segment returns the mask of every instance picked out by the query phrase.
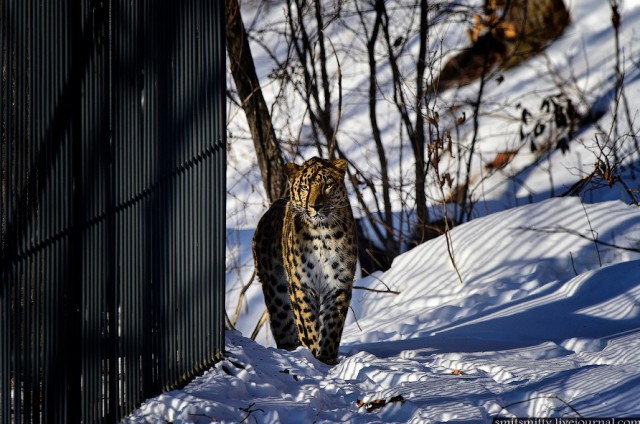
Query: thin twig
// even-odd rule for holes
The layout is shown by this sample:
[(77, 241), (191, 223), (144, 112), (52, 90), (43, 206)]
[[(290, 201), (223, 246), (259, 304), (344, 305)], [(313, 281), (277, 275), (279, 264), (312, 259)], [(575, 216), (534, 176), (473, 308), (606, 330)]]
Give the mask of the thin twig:
[[(399, 251), (398, 244), (394, 238), (393, 223), (392, 206), (390, 198), (390, 184), (386, 154), (381, 135), (376, 112), (377, 108), (377, 70), (375, 50), (380, 27), (382, 22), (382, 17), (380, 7), (380, 3), (376, 1), (376, 15), (371, 32), (370, 38), (367, 29), (368, 24), (358, 6), (358, 1), (354, 4), (358, 12), (362, 26), (367, 38), (367, 48), (369, 68), (369, 120), (371, 124), (371, 130), (377, 153), (380, 166), (380, 181), (381, 185), (384, 211), (384, 223), (386, 230), (385, 244), (388, 250), (395, 252)], [(402, 164), (402, 157), (398, 162)], [(397, 238), (400, 239), (400, 233)], [(370, 222), (375, 225), (373, 221)]]
[(252, 333), (251, 338), (253, 340), (255, 340), (260, 330), (266, 321), (268, 317), (268, 313), (267, 309), (265, 309)]
[(581, 204), (585, 214), (589, 227), (589, 228), (594, 240), (594, 243), (598, 257), (599, 262), (599, 266), (602, 267), (602, 262), (599, 248), (598, 247), (597, 239), (597, 235), (593, 228), (583, 200), (581, 199)]
[(361, 332), (363, 331), (360, 325), (359, 324), (358, 320), (356, 316), (355, 311), (351, 305), (349, 305), (349, 307), (351, 310), (353, 314), (355, 322), (357, 326)]
[(527, 231), (532, 231), (550, 234), (567, 233), (584, 239), (595, 243), (601, 245), (621, 250), (640, 253), (640, 248), (637, 248), (622, 246), (594, 239), (582, 234), (577, 231), (560, 226), (552, 227), (543, 227), (539, 228), (527, 227), (518, 226), (520, 227), (515, 227), (515, 229)]
[[(450, 231), (447, 204), (445, 200), (444, 187), (443, 189), (445, 183), (439, 171), (439, 163), (441, 157), (439, 151), (440, 148), (438, 143), (436, 143), (430, 153), (428, 159), (429, 162), (434, 164), (433, 168), (436, 176), (437, 184), (440, 190), (440, 194), (442, 199), (442, 204), (445, 228), (444, 235), (446, 240), (447, 250), (451, 263), (455, 271), (461, 285), (465, 285), (463, 279), (459, 271), (455, 258), (452, 236)], [(433, 124), (435, 128), (436, 134), (436, 140), (440, 140), (440, 132), (438, 123), (437, 122)], [(470, 183), (467, 177), (467, 185)], [(430, 123), (430, 129), (432, 124)]]
[(456, 273), (458, 278), (461, 285), (464, 285), (464, 282), (458, 268), (455, 258), (453, 248), (453, 242), (451, 236), (446, 213), (445, 214), (445, 237), (447, 246), (447, 250), (453, 267)]
[(469, 195), (469, 187), (471, 183), (471, 169), (476, 145), (478, 140), (479, 128), (479, 115), (486, 82), (487, 75), (490, 70), (490, 67), (488, 63), (488, 53), (486, 53), (483, 63), (483, 68), (480, 80), (479, 87), (473, 110), (473, 131), (471, 143), (469, 150), (469, 156), (466, 165), (466, 181), (463, 188), (463, 195), (461, 200), (460, 216), (458, 222), (461, 223), (469, 220), (473, 209), (473, 204), (472, 201), (466, 214), (466, 219), (464, 219), (465, 210), (467, 207), (467, 198)]
[(576, 269), (572, 253), (571, 251), (569, 252), (572, 266), (573, 270), (575, 275), (578, 276), (578, 273)]
[(520, 401), (514, 402), (510, 404), (501, 407), (500, 412), (512, 406), (530, 402), (530, 401), (542, 399), (555, 399), (561, 402), (569, 408), (580, 418), (583, 419), (585, 418), (571, 405), (560, 397), (556, 395), (551, 395), (549, 396), (537, 396), (533, 397)]
[(390, 289), (389, 285), (386, 283), (381, 279), (375, 275), (372, 274), (368, 275), (372, 278), (373, 278), (385, 286), (387, 290), (387, 292), (398, 294), (401, 292), (396, 292)]
[(240, 410), (244, 412), (247, 412), (247, 414), (240, 423), (242, 423), (247, 420), (252, 413), (258, 411), (265, 412), (264, 410), (259, 408), (254, 409), (250, 409), (255, 405), (255, 401), (254, 403), (252, 403), (247, 407), (245, 408), (239, 407), (239, 411)]
[(254, 270), (251, 277), (249, 281), (246, 285), (244, 285), (239, 295), (239, 296), (234, 316), (233, 321), (233, 323), (232, 321), (234, 328), (237, 323), (244, 298), (247, 291), (252, 284), (256, 276), (256, 271), (254, 268)]
[(325, 36), (331, 47), (337, 64), (338, 92), (338, 113), (336, 125), (335, 125), (332, 137), (329, 141), (328, 152), (328, 158), (333, 158), (334, 157), (337, 141), (337, 135), (341, 120), (342, 116), (342, 100), (343, 95), (342, 90), (342, 76), (341, 67), (337, 52), (333, 43), (330, 38)]
[(374, 289), (362, 286), (353, 286), (354, 291), (356, 289), (362, 290), (379, 293), (383, 293), (394, 294), (398, 295), (401, 293), (399, 291), (389, 290), (391, 289), (382, 290), (378, 289)]
[(225, 309), (225, 327), (227, 330), (231, 330), (235, 331), (236, 329), (234, 325), (229, 318), (228, 314)]
[(622, 178), (618, 176), (617, 181), (622, 185), (630, 199), (631, 203), (635, 205), (636, 206), (640, 206), (640, 204), (633, 194), (633, 190), (630, 189), (626, 183)]

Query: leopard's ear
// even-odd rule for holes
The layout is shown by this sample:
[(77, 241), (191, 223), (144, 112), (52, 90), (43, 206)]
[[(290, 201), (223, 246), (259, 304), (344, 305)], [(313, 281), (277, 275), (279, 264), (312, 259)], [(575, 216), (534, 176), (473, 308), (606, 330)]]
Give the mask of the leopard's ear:
[(301, 167), (298, 165), (294, 163), (288, 163), (284, 166), (284, 170), (290, 180), (292, 180), (299, 174)]
[(348, 163), (346, 160), (342, 159), (337, 159), (332, 162), (333, 167), (339, 171), (340, 171), (343, 176), (344, 176), (348, 167)]

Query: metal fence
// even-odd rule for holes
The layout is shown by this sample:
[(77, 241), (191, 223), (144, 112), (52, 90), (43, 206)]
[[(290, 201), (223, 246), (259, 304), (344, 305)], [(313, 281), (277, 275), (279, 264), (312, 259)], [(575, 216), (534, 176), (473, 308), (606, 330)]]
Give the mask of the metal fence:
[(131, 411), (144, 399), (181, 384), (210, 365), (221, 354), (223, 343), (225, 184), (225, 109), (224, 2), (205, 0), (55, 0), (0, 0), (1, 79), (0, 84), (0, 232), (0, 422), (113, 422)]

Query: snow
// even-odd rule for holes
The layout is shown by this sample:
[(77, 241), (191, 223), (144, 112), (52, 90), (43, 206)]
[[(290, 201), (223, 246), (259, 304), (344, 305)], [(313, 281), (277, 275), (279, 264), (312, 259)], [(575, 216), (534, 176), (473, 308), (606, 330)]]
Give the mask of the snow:
[[(454, 229), (451, 234), (463, 285), (459, 282), (446, 251), (444, 236), (434, 239), (398, 257), (388, 271), (360, 281), (356, 285), (380, 289), (386, 285), (399, 295), (356, 290), (352, 301), (358, 322), (351, 319), (345, 328), (339, 364), (333, 367), (318, 362), (305, 347), (292, 352), (265, 347), (235, 332), (227, 332), (225, 359), (181, 390), (169, 392), (147, 401), (126, 421), (131, 422), (241, 422), (271, 422), (292, 423), (315, 422), (491, 422), (494, 416), (558, 417), (573, 416), (637, 416), (640, 412), (640, 232), (640, 209), (618, 201), (584, 204), (577, 197), (552, 199), (479, 218)], [(400, 394), (405, 402), (392, 402), (372, 413), (358, 407), (358, 401), (388, 400)]]
[[(583, 0), (568, 2), (574, 23), (543, 55), (505, 73), (504, 83), (488, 82), (477, 147), (482, 163), (474, 164), (476, 205), (472, 220), (451, 230), (449, 240), (441, 235), (396, 258), (390, 269), (357, 281), (341, 344), (339, 363), (332, 367), (319, 362), (304, 347), (292, 352), (277, 350), (266, 325), (254, 341), (248, 338), (265, 308), (260, 285), (252, 280), (251, 240), (256, 223), (267, 205), (241, 111), (229, 106), (229, 133), (233, 140), (228, 153), (227, 312), (232, 320), (242, 287), (250, 283), (240, 307), (237, 330), (226, 332), (225, 358), (181, 390), (175, 390), (147, 400), (123, 422), (207, 423), (212, 422), (302, 423), (327, 422), (491, 423), (495, 417), (640, 417), (640, 208), (624, 203), (630, 200), (619, 184), (589, 190), (581, 197), (556, 197), (593, 169), (596, 158), (593, 142), (603, 129), (611, 130), (615, 81), (609, 1)], [(567, 93), (585, 95), (589, 106), (605, 113), (598, 124), (581, 129), (567, 154), (553, 149), (538, 160), (523, 150), (501, 171), (488, 176), (483, 166), (499, 152), (519, 147), (519, 122), (507, 105), (518, 103), (534, 112), (544, 97), (557, 91), (558, 77)], [(351, 56), (342, 57), (345, 115), (340, 125), (340, 137), (358, 142), (344, 144), (354, 161), (368, 173), (373, 149), (367, 138), (366, 83), (358, 72), (366, 61), (355, 37), (331, 33), (334, 44), (350, 47)], [(640, 27), (640, 0), (623, 2), (621, 44), (624, 51), (625, 87), (636, 125), (640, 99), (640, 45), (636, 28)], [(393, 182), (408, 181), (412, 170), (401, 162), (411, 149), (394, 143), (398, 130), (388, 93), (390, 83), (380, 82), (380, 121)], [(282, 6), (261, 1), (258, 7), (243, 3), (244, 22), (278, 31)], [(266, 77), (273, 67), (269, 56), (256, 44), (252, 46), (268, 103), (280, 94), (278, 85)], [(464, 44), (462, 23), (438, 28), (449, 52)], [(302, 114), (279, 121), (275, 112), (276, 127), (285, 132), (305, 134)], [(474, 97), (477, 85), (442, 94), (445, 102)], [(411, 196), (406, 186), (394, 193), (397, 214), (404, 214), (402, 199)], [(258, 35), (264, 43), (283, 47), (284, 41), (266, 31)], [(638, 181), (632, 166), (623, 169), (638, 197)], [(460, 142), (470, 141), (471, 119), (460, 130)], [(367, 403), (377, 400), (385, 405), (368, 413)], [(314, 150), (301, 148), (301, 156), (315, 155)], [(380, 59), (382, 82), (386, 67)], [(640, 166), (637, 153), (629, 159)], [(443, 207), (434, 202), (430, 211)], [(449, 241), (455, 267), (447, 247)]]

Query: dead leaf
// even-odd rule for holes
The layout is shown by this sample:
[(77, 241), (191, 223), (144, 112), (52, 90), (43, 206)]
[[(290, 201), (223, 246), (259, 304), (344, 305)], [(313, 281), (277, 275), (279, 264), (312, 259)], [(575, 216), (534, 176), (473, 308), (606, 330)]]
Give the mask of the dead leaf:
[(357, 404), (358, 408), (365, 408), (366, 412), (370, 413), (378, 410), (390, 403), (397, 402), (404, 403), (405, 400), (402, 395), (398, 395), (389, 399), (388, 401), (383, 399), (376, 399), (365, 403), (361, 400), (357, 399)]
[(488, 169), (501, 169), (505, 167), (513, 158), (518, 152), (517, 150), (512, 150), (514, 151), (509, 151), (499, 152), (493, 160), (485, 166)]

